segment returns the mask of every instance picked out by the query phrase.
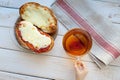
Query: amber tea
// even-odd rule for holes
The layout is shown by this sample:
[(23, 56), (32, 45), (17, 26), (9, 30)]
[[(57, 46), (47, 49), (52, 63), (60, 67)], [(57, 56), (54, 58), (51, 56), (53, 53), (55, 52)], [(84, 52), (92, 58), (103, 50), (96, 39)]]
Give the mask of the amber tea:
[(63, 48), (70, 54), (74, 56), (80, 56), (86, 54), (91, 48), (92, 44), (92, 40), (90, 34), (86, 31), (79, 28), (75, 28), (71, 30), (70, 30), (64, 35), (63, 40)]

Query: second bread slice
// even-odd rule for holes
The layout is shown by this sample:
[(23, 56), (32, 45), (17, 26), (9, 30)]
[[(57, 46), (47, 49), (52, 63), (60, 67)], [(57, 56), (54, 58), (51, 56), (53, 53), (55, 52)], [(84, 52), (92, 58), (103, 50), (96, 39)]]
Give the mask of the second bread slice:
[(20, 14), (20, 15), (22, 19), (30, 22), (34, 25), (41, 29), (43, 31), (47, 33), (50, 33), (51, 34), (56, 32), (57, 30), (57, 21), (56, 17), (55, 17), (53, 12), (52, 11), (52, 10), (45, 6), (43, 6), (37, 3), (33, 2), (28, 2), (30, 3), (26, 3), (20, 7), (20, 12), (19, 10)]

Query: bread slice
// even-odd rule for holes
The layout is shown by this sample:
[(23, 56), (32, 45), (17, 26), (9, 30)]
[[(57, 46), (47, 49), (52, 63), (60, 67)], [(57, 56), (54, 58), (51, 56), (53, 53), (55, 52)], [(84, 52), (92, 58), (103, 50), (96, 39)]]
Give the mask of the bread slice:
[(20, 16), (22, 19), (30, 22), (39, 28), (43, 31), (47, 33), (50, 33), (51, 34), (56, 32), (57, 30), (57, 21), (56, 17), (55, 17), (53, 12), (52, 11), (52, 10), (45, 6), (43, 6), (38, 3), (33, 2), (29, 2), (27, 3), (26, 3), (21, 6), (19, 11), (20, 15)]
[(38, 28), (34, 26), (31, 22), (25, 21), (20, 21), (15, 28), (16, 37), (21, 46), (23, 46), (23, 47), (31, 50), (36, 53), (46, 52), (50, 50), (51, 50), (54, 45), (54, 41), (52, 37), (44, 32), (38, 29), (36, 29)]

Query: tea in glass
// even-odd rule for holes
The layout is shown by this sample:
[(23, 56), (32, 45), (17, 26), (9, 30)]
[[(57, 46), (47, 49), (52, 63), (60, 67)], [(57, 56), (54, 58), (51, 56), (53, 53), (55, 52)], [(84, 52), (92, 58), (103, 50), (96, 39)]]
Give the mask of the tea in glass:
[(82, 29), (78, 28), (75, 28), (70, 30), (64, 35), (63, 40), (63, 48), (64, 48), (67, 53), (68, 51), (68, 54), (75, 56), (80, 56), (85, 54), (91, 49), (92, 45), (92, 39), (89, 33), (86, 31)]

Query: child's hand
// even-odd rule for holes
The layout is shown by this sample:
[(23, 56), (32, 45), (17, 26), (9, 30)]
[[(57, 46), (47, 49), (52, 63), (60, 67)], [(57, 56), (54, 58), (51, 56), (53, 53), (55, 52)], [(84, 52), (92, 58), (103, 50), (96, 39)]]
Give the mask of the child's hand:
[(76, 61), (75, 64), (76, 76), (76, 80), (84, 80), (84, 79), (88, 72), (84, 64), (80, 61)]

